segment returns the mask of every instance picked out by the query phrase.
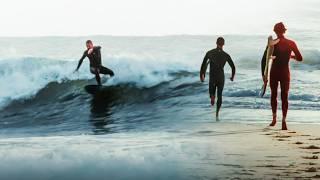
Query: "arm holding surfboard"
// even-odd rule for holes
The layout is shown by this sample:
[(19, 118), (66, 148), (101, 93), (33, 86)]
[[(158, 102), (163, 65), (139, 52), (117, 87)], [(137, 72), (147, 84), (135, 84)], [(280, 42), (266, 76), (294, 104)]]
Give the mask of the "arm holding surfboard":
[(266, 56), (266, 63), (264, 71), (264, 76), (263, 78), (265, 83), (267, 83), (268, 79), (268, 73), (270, 68), (269, 67), (270, 60), (274, 60), (276, 58), (273, 56), (274, 46), (275, 45), (280, 41), (279, 39), (273, 40), (272, 36), (269, 36), (268, 39), (267, 49)]
[(279, 39), (273, 40), (272, 36), (269, 36), (268, 38), (267, 47), (264, 53), (264, 55), (262, 61), (262, 68), (263, 84), (260, 95), (262, 97), (264, 96), (268, 82), (270, 68), (268, 67), (271, 66), (272, 60), (276, 59), (275, 58), (275, 56), (273, 56), (274, 46), (280, 41)]

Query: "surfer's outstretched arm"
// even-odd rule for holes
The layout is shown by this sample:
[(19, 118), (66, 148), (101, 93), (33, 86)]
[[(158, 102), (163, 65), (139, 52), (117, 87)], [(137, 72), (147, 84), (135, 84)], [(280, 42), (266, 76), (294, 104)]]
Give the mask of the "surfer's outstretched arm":
[(208, 53), (207, 53), (204, 58), (201, 66), (200, 73), (200, 80), (203, 82), (204, 81), (207, 67), (209, 58), (208, 57)]
[(227, 61), (230, 66), (232, 70), (232, 75), (230, 79), (232, 82), (234, 79), (234, 78), (236, 70), (234, 63), (231, 58), (230, 55)]
[(79, 61), (78, 65), (75, 71), (79, 71), (78, 70), (80, 67), (82, 63), (86, 56), (86, 54), (85, 52)]

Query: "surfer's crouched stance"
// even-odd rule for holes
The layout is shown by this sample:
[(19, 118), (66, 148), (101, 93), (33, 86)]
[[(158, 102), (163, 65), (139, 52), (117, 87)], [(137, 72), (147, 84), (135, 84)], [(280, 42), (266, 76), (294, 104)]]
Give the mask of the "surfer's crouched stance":
[[(284, 33), (287, 31), (283, 23), (277, 23), (274, 27), (274, 31), (276, 34), (279, 41), (278, 43), (274, 45), (274, 50), (273, 55), (275, 58), (273, 61), (270, 72), (270, 77), (271, 99), (271, 104), (273, 116), (272, 122), (269, 126), (273, 126), (276, 124), (277, 114), (276, 116), (277, 110), (277, 99), (278, 83), (280, 82), (281, 91), (282, 111), (283, 116), (282, 121), (282, 130), (287, 130), (286, 119), (288, 107), (288, 95), (290, 83), (290, 75), (289, 64), (290, 58), (296, 59), (298, 61), (302, 61), (303, 58), (294, 41), (288, 39), (284, 37)], [(294, 56), (291, 55), (292, 52), (294, 52)]]
[(222, 103), (222, 93), (224, 86), (225, 79), (224, 70), (225, 63), (228, 62), (228, 63), (232, 69), (232, 75), (230, 79), (232, 81), (234, 80), (235, 72), (235, 67), (233, 62), (229, 54), (224, 51), (223, 50), (224, 42), (225, 42), (223, 38), (219, 37), (216, 42), (217, 46), (218, 47), (207, 52), (202, 63), (200, 71), (200, 79), (202, 83), (204, 81), (206, 72), (207, 66), (210, 62), (210, 67), (209, 88), (209, 92), (211, 100), (211, 104), (213, 107), (215, 100), (215, 96), (216, 90), (217, 88), (217, 98), (216, 117), (218, 117), (220, 108)]
[(79, 61), (76, 71), (79, 69), (83, 61), (87, 56), (90, 62), (90, 72), (95, 75), (96, 80), (99, 86), (101, 84), (100, 74), (107, 74), (111, 76), (111, 77), (114, 76), (114, 72), (111, 70), (101, 65), (101, 55), (100, 51), (101, 47), (99, 46), (93, 46), (93, 42), (91, 40), (87, 40), (86, 43), (87, 50), (85, 51), (84, 51), (83, 55)]

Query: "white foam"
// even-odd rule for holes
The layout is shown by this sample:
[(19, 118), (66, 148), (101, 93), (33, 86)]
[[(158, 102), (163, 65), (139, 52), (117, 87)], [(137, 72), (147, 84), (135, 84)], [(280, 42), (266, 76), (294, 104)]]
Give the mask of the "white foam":
[[(184, 161), (189, 161), (190, 157), (182, 151), (180, 146), (175, 144), (171, 144), (163, 146), (168, 138), (168, 135), (161, 135), (165, 133), (141, 134), (136, 134), (133, 136), (117, 133), (117, 137), (107, 136), (94, 136), (44, 137), (22, 138), (12, 138), (0, 140), (2, 147), (0, 151), (1, 162), (0, 165), (0, 178), (5, 179), (95, 179), (152, 179), (156, 177), (162, 179), (166, 177), (172, 177), (172, 179), (176, 179), (182, 176), (186, 177), (190, 174), (184, 170)], [(178, 153), (171, 151), (175, 148)]]
[(44, 87), (50, 82), (56, 81), (61, 82), (65, 80), (73, 80), (81, 78), (89, 78), (89, 76), (82, 75), (80, 76), (72, 73), (74, 69), (74, 64), (69, 62), (57, 61), (50, 60), (46, 59), (29, 58), (17, 59), (4, 60), (0, 61), (0, 69), (1, 67), (0, 76), (0, 107), (5, 105), (12, 100), (23, 98), (28, 98), (36, 94), (40, 89)]
[[(80, 69), (79, 72), (73, 73), (78, 63), (77, 61), (62, 61), (50, 59), (38, 58), (30, 58), (9, 59), (0, 61), (0, 107), (4, 106), (13, 100), (24, 98), (29, 98), (33, 96), (41, 89), (51, 82), (59, 82), (82, 79), (83, 80), (95, 78), (89, 71), (88, 60), (85, 60)], [(170, 80), (172, 78), (167, 74), (171, 71), (179, 69), (184, 69), (185, 66), (175, 63), (163, 62), (150, 59), (150, 60), (120, 56), (109, 56), (107, 66), (115, 72), (116, 76), (106, 83), (113, 85), (121, 83), (133, 83), (138, 86), (149, 87), (157, 84), (161, 82)]]

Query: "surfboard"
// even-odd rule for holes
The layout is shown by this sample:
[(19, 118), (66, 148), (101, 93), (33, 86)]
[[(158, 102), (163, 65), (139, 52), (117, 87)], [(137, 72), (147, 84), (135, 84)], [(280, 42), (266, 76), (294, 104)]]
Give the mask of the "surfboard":
[(261, 66), (262, 68), (263, 84), (260, 91), (260, 97), (263, 97), (265, 94), (267, 85), (268, 85), (270, 74), (270, 68), (268, 68), (272, 66), (273, 53), (274, 49), (274, 45), (278, 43), (280, 41), (278, 40), (273, 40), (271, 35), (270, 37), (269, 35), (268, 39), (267, 46), (262, 59)]
[(105, 91), (107, 88), (107, 86), (92, 85), (88, 85), (84, 87), (85, 91), (90, 94), (94, 95)]

